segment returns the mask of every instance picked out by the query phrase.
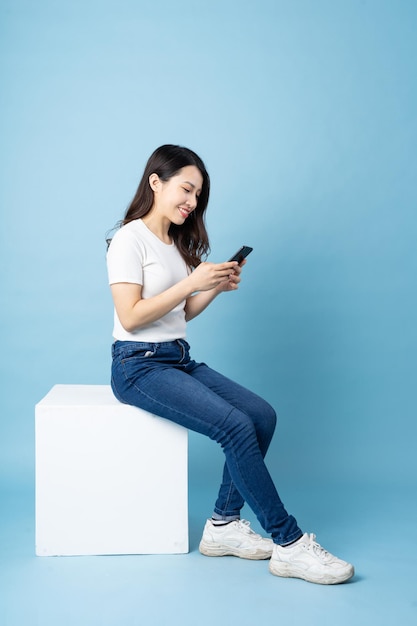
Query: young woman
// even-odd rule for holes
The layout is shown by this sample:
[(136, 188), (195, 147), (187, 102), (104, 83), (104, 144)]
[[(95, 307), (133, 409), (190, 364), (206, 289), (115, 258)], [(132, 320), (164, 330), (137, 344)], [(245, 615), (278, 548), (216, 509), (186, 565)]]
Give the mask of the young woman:
[[(324, 550), (315, 540), (315, 535), (301, 532), (294, 517), (285, 510), (264, 461), (275, 428), (276, 416), (272, 407), (258, 396), (190, 357), (189, 346), (186, 340), (186, 322), (197, 316), (221, 293), (235, 291), (239, 285), (244, 262), (211, 263), (202, 260), (210, 250), (204, 219), (209, 197), (209, 176), (201, 159), (192, 150), (174, 145), (163, 145), (150, 156), (137, 191), (116, 234), (110, 244), (107, 257), (109, 280), (115, 307), (113, 356), (111, 385), (115, 396), (122, 402), (139, 407), (211, 438), (222, 446), (225, 456), (223, 477), (212, 517), (206, 522), (199, 551), (206, 556), (232, 555), (249, 559), (270, 559), (270, 572), (278, 576), (295, 577), (318, 583), (329, 584), (344, 582), (353, 576), (353, 567)], [(272, 539), (264, 538), (254, 532), (246, 521), (239, 518), (245, 500), (253, 510), (262, 526)]]

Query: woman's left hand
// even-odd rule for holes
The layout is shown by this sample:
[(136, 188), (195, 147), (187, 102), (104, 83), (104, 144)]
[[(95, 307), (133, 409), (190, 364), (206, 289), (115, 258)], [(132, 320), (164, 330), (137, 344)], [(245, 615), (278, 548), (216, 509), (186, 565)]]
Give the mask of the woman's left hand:
[(246, 263), (246, 260), (243, 260), (240, 265), (236, 265), (231, 273), (228, 278), (220, 283), (217, 288), (217, 292), (226, 292), (230, 291), (237, 290), (241, 279), (240, 275), (243, 267)]
[(214, 288), (206, 291), (201, 291), (193, 295), (187, 299), (185, 310), (186, 316), (186, 320), (189, 321), (201, 313), (214, 299), (217, 295), (223, 292), (228, 292), (237, 290), (241, 279), (240, 275), (243, 267), (246, 261), (242, 261), (241, 265), (235, 265), (228, 276)]

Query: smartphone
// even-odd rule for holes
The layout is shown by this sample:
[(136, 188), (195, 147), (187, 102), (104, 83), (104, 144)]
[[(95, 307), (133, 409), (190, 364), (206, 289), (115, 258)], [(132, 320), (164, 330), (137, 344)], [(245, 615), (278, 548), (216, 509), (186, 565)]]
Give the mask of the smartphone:
[(237, 261), (240, 263), (239, 264), (252, 252), (253, 248), (248, 246), (242, 246), (229, 260), (229, 262), (233, 261)]

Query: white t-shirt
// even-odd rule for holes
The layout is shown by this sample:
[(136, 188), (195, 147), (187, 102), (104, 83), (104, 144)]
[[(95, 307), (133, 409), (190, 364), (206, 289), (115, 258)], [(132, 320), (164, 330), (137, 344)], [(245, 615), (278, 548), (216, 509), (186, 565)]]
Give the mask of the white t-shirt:
[[(120, 283), (134, 283), (142, 286), (142, 298), (149, 298), (159, 294), (185, 278), (189, 274), (186, 263), (180, 254), (175, 244), (165, 244), (155, 234), (151, 232), (141, 219), (137, 219), (121, 227), (114, 236), (107, 253), (107, 263), (109, 284)], [(156, 343), (186, 338), (185, 299), (166, 315), (148, 325), (131, 332), (126, 331), (123, 327), (115, 310), (113, 335), (116, 340), (146, 342)]]

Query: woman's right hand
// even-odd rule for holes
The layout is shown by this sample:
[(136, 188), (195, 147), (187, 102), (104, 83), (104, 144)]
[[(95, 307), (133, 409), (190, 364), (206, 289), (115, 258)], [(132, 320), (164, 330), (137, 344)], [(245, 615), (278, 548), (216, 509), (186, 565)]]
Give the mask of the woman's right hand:
[(190, 274), (189, 278), (193, 292), (202, 291), (207, 291), (216, 288), (221, 283), (228, 279), (234, 272), (234, 270), (239, 263), (235, 261), (214, 264), (209, 262), (203, 262)]

